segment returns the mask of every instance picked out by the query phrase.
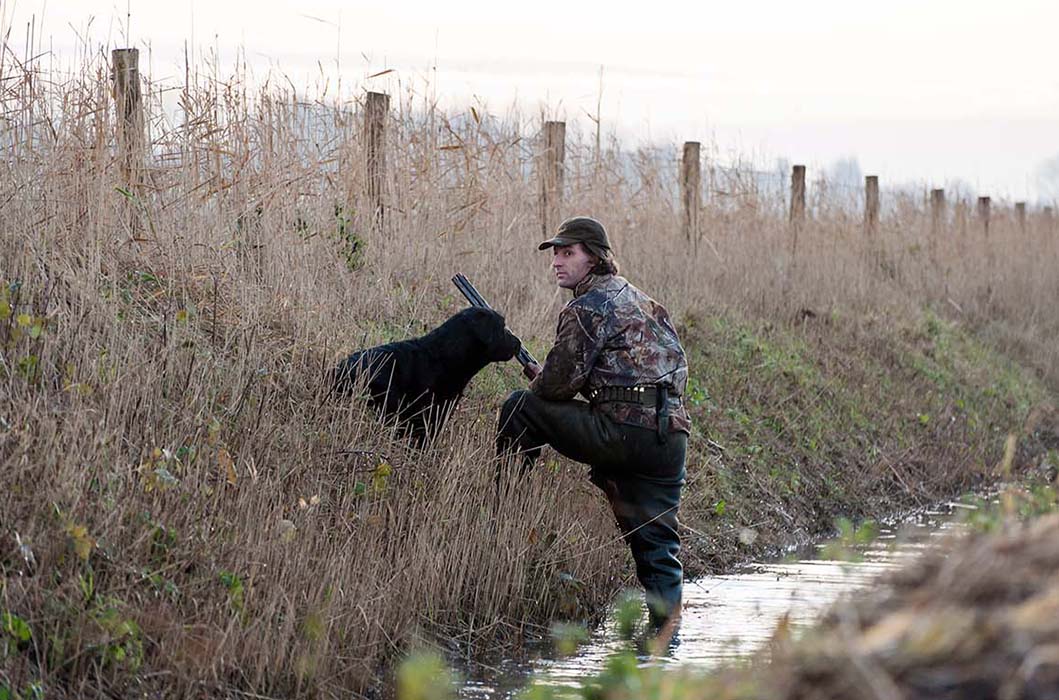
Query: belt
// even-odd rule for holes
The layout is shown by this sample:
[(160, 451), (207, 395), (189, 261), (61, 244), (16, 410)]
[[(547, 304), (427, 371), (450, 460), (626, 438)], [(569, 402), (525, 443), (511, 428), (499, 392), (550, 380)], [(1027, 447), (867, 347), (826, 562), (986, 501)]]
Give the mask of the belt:
[(591, 403), (600, 403), (613, 402), (632, 403), (652, 407), (656, 407), (658, 391), (656, 385), (640, 385), (629, 387), (601, 387), (590, 394), (589, 398)]
[(670, 386), (664, 385), (638, 385), (630, 387), (603, 387), (591, 393), (589, 397), (591, 403), (620, 402), (637, 404), (649, 407), (654, 407), (656, 411), (658, 441), (665, 444), (668, 432), (669, 422), (669, 413), (668, 398), (675, 398), (680, 399), (679, 395), (670, 394)]

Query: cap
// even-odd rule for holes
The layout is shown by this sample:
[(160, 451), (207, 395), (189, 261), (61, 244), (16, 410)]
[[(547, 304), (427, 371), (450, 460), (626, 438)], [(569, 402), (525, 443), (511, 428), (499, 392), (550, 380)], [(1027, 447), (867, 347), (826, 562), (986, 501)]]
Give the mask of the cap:
[(611, 248), (607, 234), (602, 224), (596, 219), (585, 216), (578, 216), (563, 221), (559, 226), (554, 237), (539, 244), (538, 249), (543, 250), (555, 246), (561, 247), (581, 243), (593, 254), (604, 259), (611, 257)]

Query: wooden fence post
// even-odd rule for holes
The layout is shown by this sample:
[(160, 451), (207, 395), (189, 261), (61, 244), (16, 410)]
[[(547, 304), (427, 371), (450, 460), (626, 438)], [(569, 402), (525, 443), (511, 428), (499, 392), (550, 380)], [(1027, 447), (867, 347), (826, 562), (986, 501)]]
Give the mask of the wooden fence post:
[(701, 179), (700, 142), (684, 142), (681, 164), (682, 203), (683, 213), (683, 227), (686, 240), (697, 244), (699, 233), (699, 214), (701, 207)]
[(931, 190), (931, 225), (932, 235), (937, 236), (940, 232), (946, 217), (946, 211), (945, 190), (940, 188)]
[(990, 222), (991, 210), (991, 199), (987, 196), (980, 196), (977, 201), (977, 210), (979, 218), (982, 224), (984, 233), (988, 236)]
[(1015, 212), (1020, 231), (1024, 233), (1026, 229), (1026, 202), (1015, 202)]
[(877, 232), (880, 206), (878, 176), (868, 174), (865, 178), (865, 227), (868, 234), (873, 234)]
[(385, 130), (389, 107), (389, 94), (368, 91), (366, 100), (364, 123), (367, 192), (372, 211), (372, 220), (375, 227), (381, 229), (384, 222), (384, 194), (386, 178)]
[(563, 190), (563, 164), (565, 152), (565, 122), (557, 121), (545, 121), (543, 127), (543, 140), (540, 167), (540, 215), (543, 235), (551, 237), (554, 227), (558, 225), (558, 217), (561, 206)]
[(145, 144), (142, 96), (138, 65), (138, 48), (112, 50), (112, 76), (116, 113), (116, 132), (115, 137), (123, 183), (128, 187), (139, 185), (144, 164), (144, 148)]
[(801, 223), (805, 217), (806, 189), (805, 185), (806, 165), (794, 165), (792, 169), (791, 184), (790, 221), (796, 223)]

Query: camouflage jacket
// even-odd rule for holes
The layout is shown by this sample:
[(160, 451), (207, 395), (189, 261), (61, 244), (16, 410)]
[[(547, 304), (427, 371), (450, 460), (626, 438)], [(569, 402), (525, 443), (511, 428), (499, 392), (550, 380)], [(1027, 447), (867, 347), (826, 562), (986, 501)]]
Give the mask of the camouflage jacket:
[[(529, 385), (533, 393), (547, 400), (570, 400), (579, 393), (591, 401), (593, 393), (602, 387), (628, 387), (660, 383), (669, 385), (670, 431), (690, 432), (690, 420), (682, 399), (688, 379), (688, 369), (685, 354), (667, 312), (663, 307), (620, 276), (590, 274), (574, 289), (574, 298), (560, 312), (555, 343), (547, 356), (541, 372)], [(657, 429), (656, 408), (635, 403), (607, 401), (596, 403), (598, 410), (617, 422)]]

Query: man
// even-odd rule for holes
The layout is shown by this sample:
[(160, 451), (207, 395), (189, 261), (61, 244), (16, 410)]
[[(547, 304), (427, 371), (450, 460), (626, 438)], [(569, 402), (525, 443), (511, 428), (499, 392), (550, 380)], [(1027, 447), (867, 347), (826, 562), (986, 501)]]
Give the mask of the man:
[[(690, 421), (681, 399), (688, 379), (687, 359), (666, 310), (620, 275), (603, 225), (591, 217), (577, 217), (563, 221), (554, 237), (538, 245), (540, 250), (553, 249), (552, 268), (560, 287), (572, 290), (574, 297), (560, 312), (555, 343), (543, 364), (529, 367), (530, 389), (512, 392), (501, 409), (497, 438), (498, 454), (521, 454), (523, 473), (537, 460), (545, 443), (567, 457), (591, 465), (591, 481), (605, 492), (636, 565), (637, 577), (646, 590), (653, 625), (679, 619), (682, 590), (682, 566), (678, 558), (677, 510), (685, 475), (685, 456)], [(588, 402), (573, 400), (580, 393)]]

